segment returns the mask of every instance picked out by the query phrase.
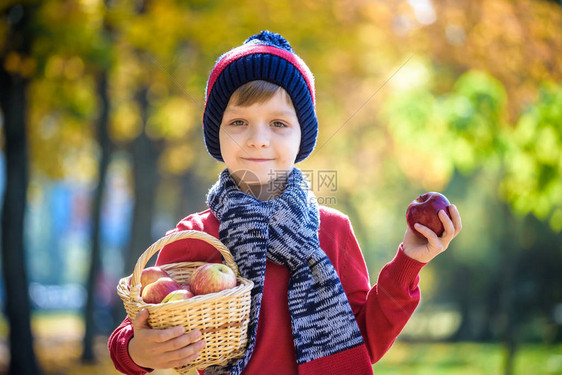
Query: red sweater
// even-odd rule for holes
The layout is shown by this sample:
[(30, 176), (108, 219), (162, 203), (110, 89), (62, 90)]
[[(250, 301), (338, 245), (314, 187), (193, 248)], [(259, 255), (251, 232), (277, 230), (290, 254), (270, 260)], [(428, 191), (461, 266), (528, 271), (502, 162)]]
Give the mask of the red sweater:
[[(338, 274), (361, 331), (372, 362), (378, 361), (389, 349), (419, 303), (420, 295), (418, 284), (420, 271), (424, 264), (407, 257), (400, 246), (394, 259), (383, 267), (379, 275), (377, 284), (371, 288), (365, 262), (348, 217), (333, 208), (320, 206), (320, 223), (319, 236), (320, 246), (330, 259)], [(297, 374), (297, 367), (293, 344), (288, 302), (289, 270), (284, 266), (267, 261), (264, 288), (254, 352), (243, 373), (247, 375), (270, 373), (285, 374)], [(220, 254), (210, 245), (202, 241), (187, 239), (169, 244), (160, 251), (156, 265), (188, 261), (221, 262)], [(128, 344), (133, 335), (133, 326), (127, 317), (110, 337), (108, 344), (111, 357), (117, 370), (127, 374), (143, 374), (151, 370), (137, 366), (128, 354)], [(197, 230), (206, 232), (218, 238), (219, 222), (209, 210), (184, 218), (174, 230)], [(337, 360), (353, 362), (345, 350)]]

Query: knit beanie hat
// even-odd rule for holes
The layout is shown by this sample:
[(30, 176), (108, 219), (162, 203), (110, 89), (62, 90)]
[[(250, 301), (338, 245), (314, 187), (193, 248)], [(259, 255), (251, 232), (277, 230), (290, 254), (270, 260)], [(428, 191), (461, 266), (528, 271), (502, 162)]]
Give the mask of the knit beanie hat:
[(206, 89), (206, 101), (203, 119), (204, 140), (208, 152), (217, 160), (224, 161), (221, 154), (219, 139), (219, 130), (223, 115), (232, 94), (241, 86), (251, 81), (258, 80), (265, 80), (283, 87), (291, 97), (301, 129), (301, 143), (295, 162), (299, 162), (305, 159), (312, 151), (316, 143), (318, 128), (318, 122), (315, 110), (315, 97), (314, 78), (308, 67), (300, 57), (296, 55), (288, 42), (281, 35), (267, 31), (262, 32), (247, 39), (242, 46), (233, 49), (219, 57), (210, 75)]

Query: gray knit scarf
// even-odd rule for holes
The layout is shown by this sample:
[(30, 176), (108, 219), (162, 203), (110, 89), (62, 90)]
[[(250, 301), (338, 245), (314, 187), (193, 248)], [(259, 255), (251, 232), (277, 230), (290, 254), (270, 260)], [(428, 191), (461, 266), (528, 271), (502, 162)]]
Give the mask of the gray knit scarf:
[(265, 276), (266, 259), (288, 267), (291, 273), (288, 291), (288, 299), (297, 364), (300, 365), (321, 357), (329, 356), (363, 344), (363, 339), (339, 278), (329, 259), (319, 245), (319, 212), (315, 197), (299, 169), (293, 168), (288, 177), (284, 192), (276, 199), (261, 201), (241, 191), (226, 168), (220, 175), (219, 179), (208, 193), (207, 204), (219, 221), (219, 238), (232, 253), (242, 276), (253, 281), (255, 285), (251, 293), (252, 301), (248, 331), (248, 347), (244, 356), (223, 367), (214, 366), (207, 369), (205, 374), (240, 374), (248, 362), (254, 349)]

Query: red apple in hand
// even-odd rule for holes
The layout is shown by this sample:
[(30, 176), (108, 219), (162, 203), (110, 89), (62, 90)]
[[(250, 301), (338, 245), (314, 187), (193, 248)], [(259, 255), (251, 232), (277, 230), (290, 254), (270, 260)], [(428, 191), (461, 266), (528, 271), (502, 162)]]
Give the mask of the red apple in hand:
[(192, 293), (184, 289), (178, 289), (169, 293), (161, 302), (162, 303), (177, 301), (184, 300), (188, 299), (194, 296)]
[(233, 288), (237, 282), (236, 277), (232, 269), (225, 265), (220, 263), (209, 263), (200, 266), (192, 273), (190, 283), (192, 291), (195, 295), (205, 294), (219, 292), (223, 290)]
[(156, 304), (161, 302), (169, 293), (173, 291), (181, 288), (179, 284), (171, 278), (167, 277), (163, 277), (150, 284), (144, 287), (142, 294), (142, 298), (145, 303), (149, 303)]
[(419, 237), (425, 239), (425, 237), (414, 228), (414, 223), (419, 223), (427, 227), (436, 233), (437, 236), (441, 236), (444, 231), (444, 228), (442, 223), (438, 216), (438, 212), (444, 209), (448, 216), (450, 217), (448, 206), (450, 206), (448, 199), (443, 195), (437, 192), (430, 192), (421, 195), (413, 201), (410, 204), (407, 209), (406, 216), (407, 223), (411, 230)]

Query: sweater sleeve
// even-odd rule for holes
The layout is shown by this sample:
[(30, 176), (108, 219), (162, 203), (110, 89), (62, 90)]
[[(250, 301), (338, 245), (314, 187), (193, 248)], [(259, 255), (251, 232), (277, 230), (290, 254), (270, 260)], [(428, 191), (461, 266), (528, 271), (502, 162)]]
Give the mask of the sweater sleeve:
[(109, 338), (108, 345), (109, 352), (115, 368), (122, 373), (132, 375), (143, 375), (148, 372), (152, 372), (152, 369), (143, 368), (138, 366), (131, 358), (128, 351), (128, 346), (129, 342), (133, 336), (133, 327), (131, 322), (128, 317), (113, 331), (113, 332)]
[[(355, 278), (363, 285), (367, 279), (366, 287), (356, 288), (354, 293), (348, 295), (349, 300), (373, 363), (377, 362), (390, 348), (399, 334), (402, 330), (420, 302), (419, 273), (424, 264), (417, 261), (407, 256), (400, 245), (394, 258), (383, 267), (379, 274), (377, 282), (369, 291), (368, 276), (366, 265), (362, 267), (367, 276), (361, 275), (359, 271), (355, 273)], [(359, 245), (350, 224), (346, 248), (347, 254), (356, 259), (355, 264), (365, 264)]]

